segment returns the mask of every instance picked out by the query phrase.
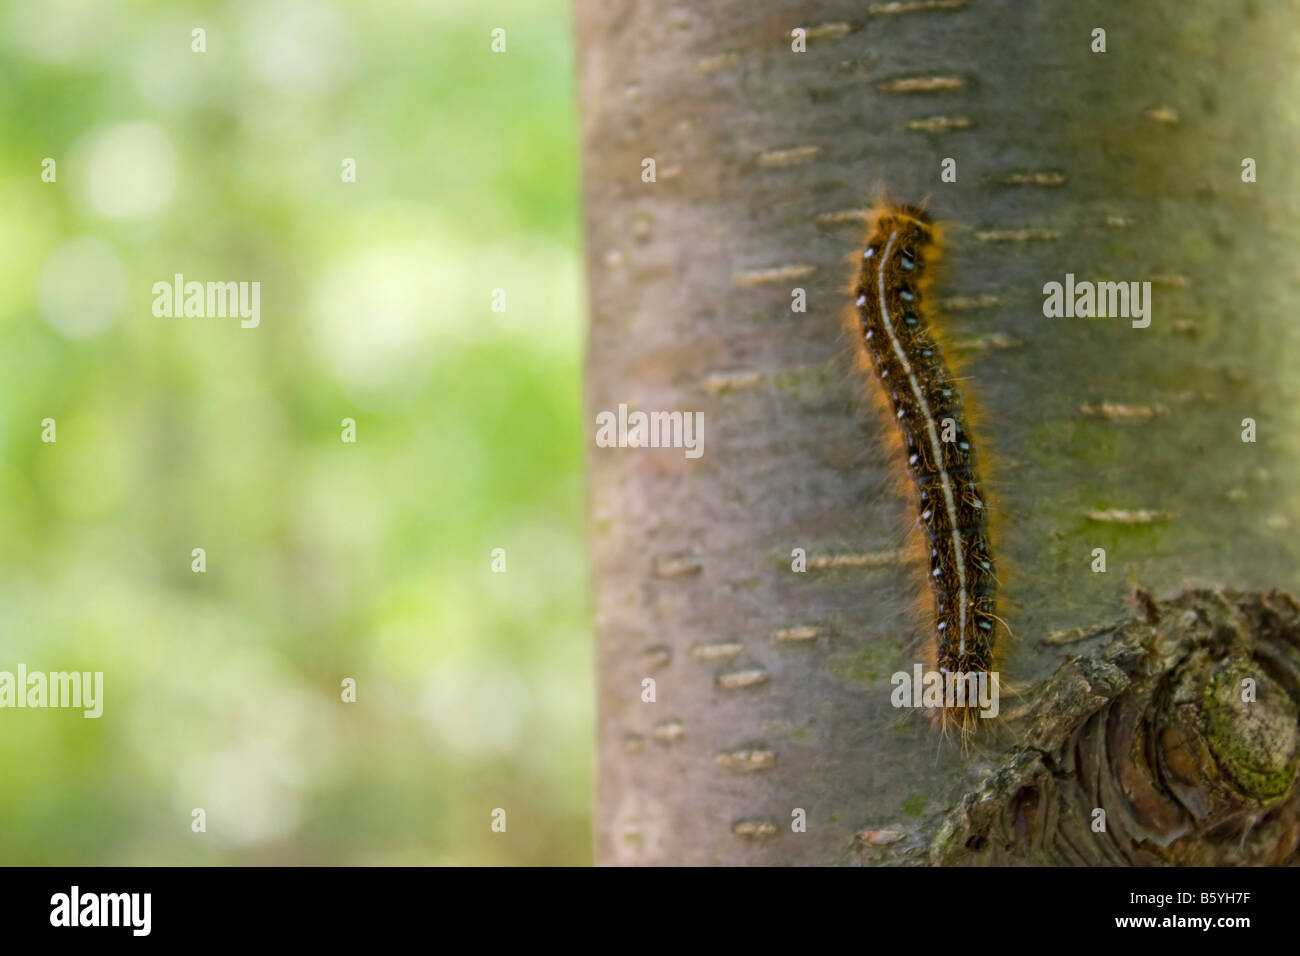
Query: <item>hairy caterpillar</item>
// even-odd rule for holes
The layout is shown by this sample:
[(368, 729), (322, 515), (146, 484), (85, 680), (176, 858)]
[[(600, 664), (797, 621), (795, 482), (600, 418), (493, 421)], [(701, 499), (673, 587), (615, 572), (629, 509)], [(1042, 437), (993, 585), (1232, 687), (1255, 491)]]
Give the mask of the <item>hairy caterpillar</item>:
[[(873, 368), (888, 399), (905, 452), (907, 472), (917, 492), (918, 523), (929, 548), (929, 579), (933, 602), (933, 665), (946, 681), (990, 674), (996, 637), (996, 580), (988, 533), (989, 517), (961, 395), (931, 330), (932, 313), (926, 301), (927, 271), (937, 260), (940, 240), (937, 227), (921, 208), (885, 203), (876, 210), (854, 289), (863, 362)], [(962, 708), (963, 722), (971, 712)]]

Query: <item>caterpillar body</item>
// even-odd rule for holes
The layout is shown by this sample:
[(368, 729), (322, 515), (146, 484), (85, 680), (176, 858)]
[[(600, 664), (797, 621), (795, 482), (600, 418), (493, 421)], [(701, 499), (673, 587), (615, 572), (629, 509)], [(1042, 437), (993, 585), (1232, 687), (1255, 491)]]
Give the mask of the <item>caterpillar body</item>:
[(906, 458), (906, 470), (917, 494), (918, 523), (929, 549), (929, 584), (933, 599), (933, 664), (946, 680), (990, 673), (998, 621), (996, 610), (997, 581), (989, 540), (989, 518), (963, 400), (932, 331), (933, 312), (926, 300), (929, 270), (933, 269), (939, 250), (939, 231), (927, 213), (913, 206), (884, 204), (877, 209), (856, 279), (855, 300), (864, 363), (874, 370), (891, 408)]

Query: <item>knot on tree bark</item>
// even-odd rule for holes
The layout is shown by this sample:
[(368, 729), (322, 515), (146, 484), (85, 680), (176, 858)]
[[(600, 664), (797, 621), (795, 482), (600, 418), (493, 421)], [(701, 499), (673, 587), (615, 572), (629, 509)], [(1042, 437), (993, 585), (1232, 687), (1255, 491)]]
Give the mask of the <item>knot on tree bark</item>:
[(1191, 590), (1162, 603), (1139, 591), (1143, 615), (1097, 632), (1109, 639), (1094, 657), (1072, 657), (1032, 695), (1032, 703), (1016, 722), (1022, 729), (1016, 746), (982, 784), (946, 816), (931, 845), (931, 861), (939, 864), (1184, 865), (1285, 865), (1300, 862), (1300, 800), (1297, 716), (1300, 711), (1300, 604), (1281, 591), (1249, 596), (1231, 591)]

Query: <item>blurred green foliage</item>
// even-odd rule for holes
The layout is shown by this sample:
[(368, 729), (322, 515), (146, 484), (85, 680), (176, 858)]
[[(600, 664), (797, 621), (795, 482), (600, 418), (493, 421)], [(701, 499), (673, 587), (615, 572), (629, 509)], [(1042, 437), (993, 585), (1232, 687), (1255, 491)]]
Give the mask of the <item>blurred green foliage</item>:
[[(104, 671), (104, 717), (90, 721), (75, 711), (0, 709), (0, 864), (531, 864), (588, 862), (592, 702), (582, 504), (581, 351), (584, 312), (578, 251), (576, 135), (569, 16), (562, 0), (463, 2), (271, 0), (209, 4), (54, 0), (0, 7), (0, 475), (0, 669)], [(261, 326), (244, 330), (236, 318), (155, 318), (151, 286), (178, 273), (200, 281), (261, 282)], [(191, 833), (191, 809), (207, 811), (207, 833)], [(339, 700), (344, 677), (357, 680), (357, 703)], [(191, 571), (192, 548), (206, 549), (207, 573)], [(357, 443), (341, 441), (342, 419), (356, 419)], [(492, 549), (505, 548), (507, 572), (492, 573)], [(507, 53), (489, 50), (496, 27), (506, 29)], [(40, 441), (44, 418), (56, 420), (57, 443)], [(496, 807), (507, 810), (506, 834), (489, 828)], [(43, 158), (57, 161), (57, 181), (41, 182)], [(342, 159), (356, 159), (356, 183), (342, 182)], [(205, 29), (206, 53), (192, 52), (193, 28)], [(505, 313), (490, 308), (496, 288), (507, 292)]]

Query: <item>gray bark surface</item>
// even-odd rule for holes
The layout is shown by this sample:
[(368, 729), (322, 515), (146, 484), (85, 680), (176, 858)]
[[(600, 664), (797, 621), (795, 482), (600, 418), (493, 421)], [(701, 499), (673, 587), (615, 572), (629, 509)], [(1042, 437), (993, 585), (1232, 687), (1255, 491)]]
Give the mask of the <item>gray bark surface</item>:
[[(1016, 745), (1013, 721), (962, 749), (918, 713), (891, 707), (889, 675), (919, 662), (917, 600), (928, 606), (923, 567), (899, 559), (790, 571), (793, 548), (815, 557), (887, 554), (903, 546), (913, 508), (882, 435), (890, 426), (866, 398), (878, 386), (854, 370), (841, 318), (866, 209), (878, 189), (897, 202), (927, 202), (949, 240), (938, 287), (949, 350), (958, 355), (995, 504), (1002, 613), (1013, 629), (1000, 668), (1025, 699), (1071, 655), (1097, 653), (1097, 639), (1070, 641), (1122, 616), (1136, 586), (1165, 598), (1187, 587), (1296, 590), (1300, 506), (1290, 361), (1296, 350), (1297, 124), (1292, 45), (1300, 15), (1294, 3), (1096, 3), (983, 0), (885, 15), (864, 2), (576, 0), (591, 324), (587, 373), (588, 418), (619, 407), (704, 412), (704, 457), (688, 461), (679, 449), (589, 448), (589, 502), (598, 688), (597, 861), (612, 864), (873, 864), (915, 861), (950, 812)], [(1042, 286), (1070, 273), (1087, 280), (1153, 280), (1152, 322), (1044, 318)], [(895, 93), (895, 79), (955, 77), (955, 90)], [(1258, 161), (1258, 183), (1241, 182), (1242, 158)], [(957, 159), (957, 183), (939, 181), (943, 158)], [(1241, 442), (1242, 418), (1257, 420), (1258, 443)], [(1090, 52), (1093, 27), (1106, 29), (1107, 53)], [(809, 30), (806, 53), (791, 52), (793, 28)], [(807, 313), (790, 311), (794, 287), (807, 289)], [(1092, 573), (1093, 548), (1106, 549), (1107, 573)], [(1143, 523), (1116, 522), (1117, 510), (1148, 512)], [(657, 182), (641, 182), (644, 157), (656, 159)], [(807, 812), (807, 832), (791, 832), (794, 809)], [(641, 701), (643, 679), (656, 680), (656, 702)]]

